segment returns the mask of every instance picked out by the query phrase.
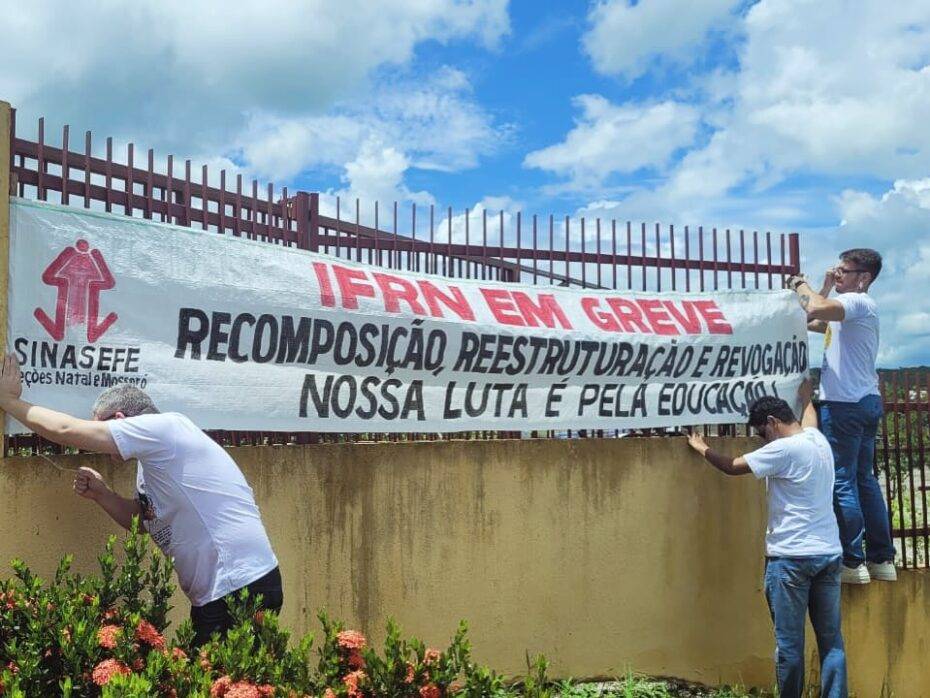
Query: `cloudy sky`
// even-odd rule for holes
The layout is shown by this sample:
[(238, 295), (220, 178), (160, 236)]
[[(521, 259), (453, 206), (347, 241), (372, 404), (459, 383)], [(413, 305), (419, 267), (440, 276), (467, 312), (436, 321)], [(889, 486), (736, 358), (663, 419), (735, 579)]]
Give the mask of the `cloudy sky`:
[(1, 0), (0, 41), (5, 48), (0, 70), (0, 96), (18, 108), (21, 132), (42, 114), (53, 132), (63, 123), (201, 162), (299, 188), (373, 200), (551, 213), (801, 233), (805, 269), (819, 280), (838, 249), (868, 244), (886, 255), (886, 269), (874, 289), (883, 311), (883, 366), (930, 364), (930, 3), (925, 0), (763, 0), (756, 2), (725, 0), (577, 0), (328, 0), (80, 2)]

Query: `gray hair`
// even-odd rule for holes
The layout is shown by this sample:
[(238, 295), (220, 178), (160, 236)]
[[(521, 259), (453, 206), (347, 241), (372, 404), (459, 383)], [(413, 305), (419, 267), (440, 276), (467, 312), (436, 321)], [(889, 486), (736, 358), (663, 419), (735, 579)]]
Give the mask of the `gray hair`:
[(144, 414), (158, 414), (159, 411), (150, 397), (141, 389), (131, 384), (125, 383), (110, 387), (102, 392), (98, 397), (93, 406), (92, 413), (97, 419), (106, 419), (118, 412), (123, 413), (127, 418)]

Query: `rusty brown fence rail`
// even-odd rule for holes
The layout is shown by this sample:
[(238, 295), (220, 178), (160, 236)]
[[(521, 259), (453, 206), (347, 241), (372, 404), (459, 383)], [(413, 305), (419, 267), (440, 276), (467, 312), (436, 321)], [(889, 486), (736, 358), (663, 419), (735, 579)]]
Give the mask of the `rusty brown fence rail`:
[(928, 498), (930, 494), (930, 474), (926, 471), (930, 463), (930, 370), (915, 369), (883, 372), (881, 384), (885, 413), (876, 444), (876, 467), (880, 482), (885, 493), (899, 565), (905, 568), (930, 567), (930, 523), (928, 519)]
[[(12, 193), (22, 197), (116, 213), (329, 254), (374, 265), (454, 277), (607, 289), (700, 291), (724, 289), (781, 289), (785, 276), (799, 271), (799, 238), (797, 234), (638, 223), (625, 221), (515, 214), (477, 210), (392, 205), (386, 212), (377, 202), (364, 208), (358, 199), (347, 204), (341, 198), (244, 181), (241, 173), (229, 178), (225, 170), (211, 174), (206, 165), (196, 169), (188, 159), (181, 166), (171, 155), (161, 161), (150, 148), (141, 157), (131, 142), (120, 148), (125, 154), (117, 158), (112, 137), (96, 144), (89, 130), (77, 148), (68, 126), (64, 126), (56, 144), (48, 143), (44, 118), (38, 121), (34, 140), (17, 135), (14, 109), (10, 161)], [(303, 443), (321, 440), (435, 438), (439, 435), (353, 435), (269, 432), (213, 432), (216, 439), (228, 444)], [(32, 434), (7, 439), (7, 452), (51, 448)], [(513, 432), (483, 432), (470, 435), (483, 437), (516, 436)], [(723, 426), (720, 433), (731, 433), (736, 426)], [(601, 430), (574, 435), (604, 435)]]

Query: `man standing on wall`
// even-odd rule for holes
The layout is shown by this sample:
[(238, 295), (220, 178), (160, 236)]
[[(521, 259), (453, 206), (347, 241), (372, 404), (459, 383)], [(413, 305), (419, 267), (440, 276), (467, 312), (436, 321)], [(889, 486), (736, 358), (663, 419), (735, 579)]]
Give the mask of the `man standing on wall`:
[(688, 444), (715, 467), (728, 475), (752, 474), (767, 481), (768, 516), (764, 589), (774, 624), (776, 643), (776, 675), (781, 698), (800, 698), (804, 690), (805, 642), (805, 617), (809, 613), (816, 637), (821, 665), (821, 697), (826, 698), (845, 698), (847, 691), (846, 659), (840, 620), (840, 572), (842, 551), (833, 505), (834, 464), (830, 444), (816, 428), (816, 415), (810, 401), (810, 382), (805, 380), (798, 394), (803, 404), (800, 424), (784, 399), (771, 396), (760, 398), (749, 409), (749, 425), (767, 442), (761, 448), (737, 458), (725, 456), (710, 449), (700, 434), (692, 432)]
[(98, 472), (82, 466), (74, 480), (74, 492), (97, 503), (113, 520), (128, 529), (137, 514), (159, 548), (173, 560), (180, 586), (191, 602), (196, 646), (205, 643), (213, 632), (225, 633), (233, 624), (225, 600), (245, 587), (251, 596), (262, 595), (264, 608), (279, 612), (284, 599), (279, 569), (249, 485), (230, 456), (186, 417), (177, 413), (160, 413), (147, 393), (126, 383), (106, 389), (92, 407), (93, 420), (85, 420), (22, 401), (21, 371), (15, 354), (7, 354), (0, 370), (0, 409), (43, 438), (62, 445), (110, 455), (116, 460), (137, 459), (137, 498), (123, 498), (109, 488)]
[[(844, 583), (865, 584), (872, 580), (896, 581), (895, 551), (891, 538), (888, 513), (880, 487), (873, 470), (876, 431), (884, 413), (875, 366), (879, 343), (879, 321), (876, 302), (867, 292), (882, 268), (881, 254), (871, 249), (852, 249), (841, 253), (839, 265), (827, 272), (821, 293), (816, 293), (802, 276), (792, 277), (787, 283), (798, 295), (801, 306), (808, 314), (809, 330), (826, 334), (820, 389), (821, 406), (821, 428), (832, 447), (836, 465), (835, 506), (843, 549), (844, 565), (841, 578)], [(833, 298), (828, 298), (832, 289), (838, 293)]]

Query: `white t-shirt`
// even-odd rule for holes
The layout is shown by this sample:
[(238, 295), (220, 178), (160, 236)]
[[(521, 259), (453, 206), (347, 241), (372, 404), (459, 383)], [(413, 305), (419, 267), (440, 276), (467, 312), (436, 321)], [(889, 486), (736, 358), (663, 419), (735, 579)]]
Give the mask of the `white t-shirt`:
[(125, 459), (138, 458), (137, 488), (145, 509), (145, 527), (161, 550), (173, 560), (181, 588), (194, 606), (202, 606), (259, 579), (278, 565), (262, 522), (252, 491), (237, 465), (224, 450), (183, 415), (176, 413), (142, 415), (107, 422), (120, 455)]
[(825, 345), (820, 388), (822, 400), (855, 403), (868, 395), (879, 395), (878, 377), (875, 368), (879, 342), (879, 320), (875, 300), (865, 293), (842, 293), (834, 298), (844, 306), (845, 318), (842, 322), (829, 322), (825, 337)]
[(744, 457), (756, 478), (767, 478), (768, 522), (766, 537), (766, 555), (770, 557), (809, 557), (821, 555), (839, 555), (842, 551), (837, 523), (833, 508), (834, 462), (832, 451), (828, 441), (817, 429), (807, 428), (795, 435), (777, 439)]

